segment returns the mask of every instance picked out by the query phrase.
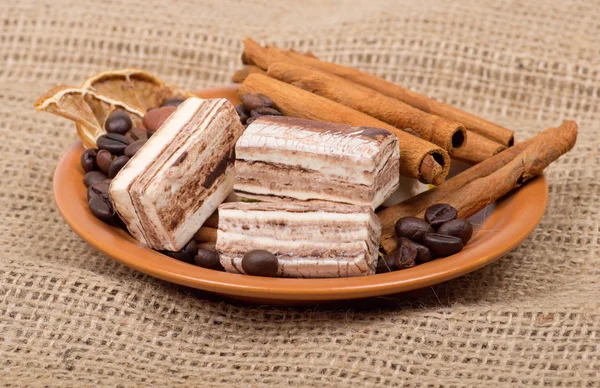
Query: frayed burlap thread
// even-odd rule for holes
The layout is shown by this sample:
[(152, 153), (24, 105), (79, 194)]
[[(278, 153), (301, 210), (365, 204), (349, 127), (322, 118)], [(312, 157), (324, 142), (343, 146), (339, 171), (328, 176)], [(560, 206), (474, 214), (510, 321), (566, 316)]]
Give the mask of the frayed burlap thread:
[[(26, 1), (0, 3), (0, 285), (0, 384), (9, 387), (73, 386), (368, 387), (391, 386), (600, 387), (600, 175), (600, 63), (600, 13), (597, 2), (589, 1), (350, 1), (344, 2), (296, 1), (103, 1)], [(226, 84), (238, 65), (243, 35), (300, 51), (310, 50), (322, 58), (361, 68), (514, 129), (519, 140), (571, 118), (580, 124), (578, 145), (547, 170), (551, 196), (546, 216), (528, 239), (500, 260), (467, 276), (415, 293), (318, 307), (288, 308), (243, 305), (151, 278), (118, 264), (84, 243), (62, 220), (52, 200), (52, 173), (61, 155), (75, 139), (74, 126), (59, 118), (34, 112), (32, 104), (38, 96), (57, 83), (75, 84), (98, 71), (135, 65), (189, 89)]]

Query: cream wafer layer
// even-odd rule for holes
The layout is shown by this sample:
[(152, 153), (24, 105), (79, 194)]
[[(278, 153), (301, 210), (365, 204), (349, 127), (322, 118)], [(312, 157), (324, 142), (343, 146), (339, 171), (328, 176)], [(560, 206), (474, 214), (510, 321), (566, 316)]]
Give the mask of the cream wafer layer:
[(236, 143), (236, 179), (234, 189), (238, 196), (269, 201), (289, 200), (312, 201), (329, 201), (377, 207), (398, 188), (399, 176), (399, 150), (397, 138), (389, 132), (381, 129), (319, 122), (287, 117), (264, 116), (253, 122)]
[(233, 189), (233, 148), (243, 129), (233, 106), (224, 99), (206, 100), (191, 98), (186, 100), (136, 154), (112, 181), (110, 191), (116, 210), (134, 237), (143, 243), (155, 249), (176, 251), (182, 248)]
[(375, 270), (381, 227), (378, 219), (370, 207), (330, 203), (315, 204), (295, 202), (267, 203), (239, 203), (223, 203), (219, 208), (219, 228), (217, 246), (222, 265), (228, 272), (243, 273), (241, 261), (245, 253), (251, 250), (264, 249), (275, 254), (279, 262), (279, 276), (290, 277), (343, 277), (373, 274)]

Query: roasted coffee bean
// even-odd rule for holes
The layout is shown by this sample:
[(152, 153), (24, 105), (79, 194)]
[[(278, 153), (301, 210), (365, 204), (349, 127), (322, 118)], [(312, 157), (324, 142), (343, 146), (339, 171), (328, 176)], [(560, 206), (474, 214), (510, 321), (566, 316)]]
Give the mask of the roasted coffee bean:
[(417, 250), (410, 240), (406, 238), (400, 238), (398, 250), (397, 248), (396, 252), (395, 259), (394, 263), (396, 268), (400, 270), (410, 268), (416, 265)]
[(395, 257), (396, 259), (395, 252), (397, 251), (395, 251), (379, 259), (377, 264), (376, 273), (384, 273), (391, 272), (395, 270)]
[(82, 154), (80, 158), (80, 161), (81, 165), (86, 172), (92, 171), (96, 169), (97, 169), (96, 160), (97, 149), (86, 149)]
[(246, 121), (246, 127), (253, 123), (258, 117), (249, 117)]
[(176, 109), (174, 106), (165, 106), (147, 112), (144, 116), (142, 122), (148, 133), (148, 137), (155, 133), (169, 117)]
[(413, 241), (421, 241), (423, 237), (426, 233), (431, 233), (435, 231), (430, 227), (426, 221), (420, 218), (416, 217), (403, 217), (396, 222), (395, 227), (395, 232), (398, 237), (402, 237), (407, 238)]
[(443, 224), (439, 227), (437, 232), (441, 234), (453, 236), (460, 238), (465, 246), (472, 236), (473, 232), (473, 228), (471, 223), (465, 219), (456, 219), (447, 222)]
[(175, 251), (160, 251), (164, 254), (171, 257), (184, 262), (192, 264), (194, 263), (194, 259), (196, 255), (198, 250), (196, 242), (194, 240), (190, 240), (182, 250), (174, 252)]
[(124, 151), (124, 155), (128, 157), (131, 157), (136, 154), (141, 147), (147, 142), (147, 139), (141, 139), (143, 140), (138, 140), (129, 145)]
[(112, 225), (117, 223), (118, 218), (110, 200), (105, 199), (101, 196), (92, 196), (88, 203), (90, 209), (93, 215), (97, 218), (104, 222)]
[(139, 140), (147, 140), (148, 138), (148, 134), (145, 128), (134, 128), (126, 134), (125, 135), (126, 138), (130, 144), (135, 142)]
[(114, 178), (130, 159), (128, 156), (122, 155), (113, 160), (109, 167), (108, 176), (110, 179)]
[(114, 159), (114, 157), (109, 151), (105, 150), (100, 150), (97, 152), (96, 159), (96, 163), (99, 169), (100, 170), (106, 174), (108, 174), (109, 169), (110, 165)]
[(100, 171), (89, 171), (84, 177), (84, 183), (86, 187), (88, 187), (97, 182), (99, 182), (103, 181), (108, 178), (107, 175)]
[(282, 116), (281, 112), (273, 108), (259, 108), (251, 111), (251, 117), (270, 116)]
[(417, 252), (416, 261), (419, 264), (427, 262), (433, 260), (433, 257), (430, 250), (425, 246), (419, 243), (412, 241), (412, 245), (416, 248)]
[(161, 105), (161, 107), (170, 106), (177, 107), (186, 100), (182, 98), (170, 98), (165, 100), (164, 100)]
[(97, 144), (99, 149), (108, 151), (112, 154), (116, 156), (122, 155), (125, 149), (129, 144), (129, 142), (125, 136), (120, 134), (114, 133), (108, 133), (100, 136), (97, 140)]
[[(216, 243), (214, 242), (205, 242), (197, 244), (199, 249), (201, 248), (213, 251), (216, 251)], [(205, 224), (206, 226), (206, 223)]]
[(243, 95), (241, 99), (243, 104), (249, 112), (250, 111), (260, 108), (269, 108), (273, 106), (273, 101), (268, 97), (261, 94), (252, 94), (248, 93)]
[(247, 120), (250, 116), (250, 115), (249, 111), (245, 108), (243, 104), (240, 104), (236, 106), (236, 111), (239, 117), (242, 124), (245, 125)]
[(134, 128), (129, 132), (134, 141), (148, 139), (148, 134), (145, 128), (144, 128), (136, 127), (138, 128)]
[(243, 257), (241, 262), (243, 271), (248, 275), (261, 276), (273, 276), (277, 274), (278, 270), (278, 260), (275, 255), (268, 251), (264, 250), (253, 250), (246, 253)]
[(376, 268), (376, 272), (377, 274), (381, 273), (385, 273), (393, 271), (392, 270), (392, 269), (387, 267), (386, 262), (384, 258), (379, 258), (377, 262)]
[(224, 269), (220, 262), (218, 253), (216, 251), (202, 248), (198, 248), (198, 252), (194, 259), (194, 263), (199, 266), (205, 268), (216, 270), (224, 271)]
[(123, 111), (117, 110), (111, 114), (108, 118), (105, 123), (105, 129), (108, 133), (112, 133), (124, 135), (132, 128), (132, 121), (130, 117)]
[(446, 204), (436, 204), (427, 208), (425, 212), (425, 221), (433, 227), (437, 229), (441, 225), (446, 222), (450, 221), (457, 218), (458, 214), (456, 209), (450, 205)]
[(87, 194), (87, 198), (88, 202), (95, 197), (100, 197), (106, 199), (104, 200), (109, 200), (109, 192), (110, 180), (106, 178), (106, 180), (94, 183), (88, 187)]
[(429, 248), (432, 254), (436, 257), (446, 257), (457, 253), (461, 251), (463, 247), (463, 244), (461, 239), (457, 237), (436, 233), (429, 233), (424, 236), (423, 240), (423, 244)]

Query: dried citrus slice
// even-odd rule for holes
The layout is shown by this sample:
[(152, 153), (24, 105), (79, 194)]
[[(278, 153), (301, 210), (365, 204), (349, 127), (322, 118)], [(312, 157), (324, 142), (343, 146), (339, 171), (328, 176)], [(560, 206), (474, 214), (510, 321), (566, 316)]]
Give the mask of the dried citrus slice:
[(36, 111), (45, 111), (75, 121), (78, 135), (86, 148), (96, 148), (96, 138), (107, 132), (104, 129), (104, 123), (110, 114), (117, 109), (124, 110), (131, 118), (134, 126), (140, 126), (144, 112), (137, 111), (117, 100), (112, 100), (85, 89), (60, 85), (53, 88), (37, 100), (35, 104)]
[(75, 121), (78, 135), (86, 148), (96, 148), (96, 138), (105, 133), (104, 125), (108, 117), (117, 109), (121, 110), (128, 114), (132, 120), (134, 127), (141, 126), (142, 118), (148, 109), (160, 106), (163, 101), (169, 98), (186, 98), (192, 96), (192, 93), (167, 84), (154, 75), (134, 68), (99, 73), (87, 79), (81, 87), (71, 87), (64, 85), (60, 85), (52, 89), (38, 99), (35, 106), (38, 111), (46, 111)]
[(99, 95), (106, 97), (110, 99), (119, 101), (136, 110), (145, 113), (148, 109), (158, 107), (165, 99), (172, 98), (185, 98), (190, 97), (194, 94), (167, 84), (159, 78), (154, 75), (139, 69), (131, 68), (126, 69), (102, 72), (95, 75), (89, 78), (82, 84), (82, 88), (92, 91)]

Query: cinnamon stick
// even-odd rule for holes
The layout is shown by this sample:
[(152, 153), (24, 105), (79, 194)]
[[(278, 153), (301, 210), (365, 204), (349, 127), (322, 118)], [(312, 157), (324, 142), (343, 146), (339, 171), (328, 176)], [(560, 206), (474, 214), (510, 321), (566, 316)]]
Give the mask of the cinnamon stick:
[(267, 75), (362, 112), (378, 119), (397, 128), (410, 128), (423, 139), (431, 142), (443, 148), (452, 155), (462, 147), (467, 137), (466, 129), (460, 124), (422, 111), (400, 101), (353, 82), (337, 76), (308, 67), (304, 67), (283, 62), (276, 62), (268, 67)]
[(216, 242), (217, 238), (217, 233), (218, 229), (210, 227), (203, 226), (197, 231), (193, 237), (193, 240), (197, 242)]
[(288, 51), (292, 53), (303, 55), (311, 58), (318, 59), (318, 58), (315, 54), (310, 51), (308, 51), (304, 53), (300, 53), (297, 51), (293, 49), (290, 49), (286, 51)]
[(462, 147), (451, 154), (453, 158), (474, 164), (479, 163), (501, 152), (506, 149), (506, 147), (496, 142), (471, 131), (466, 131), (468, 132), (466, 144)]
[(423, 111), (437, 116), (444, 117), (452, 121), (461, 123), (468, 129), (508, 147), (512, 146), (514, 142), (514, 132), (469, 113), (427, 97), (373, 75), (355, 69), (289, 52), (273, 47), (264, 48), (247, 37), (244, 41), (244, 57), (247, 62), (258, 66), (265, 70), (274, 62), (286, 62), (316, 68), (365, 86), (391, 97), (395, 98)]
[(397, 243), (395, 236), (394, 227), (395, 223), (402, 217), (413, 216), (417, 215), (431, 205), (442, 202), (452, 193), (474, 181), (489, 175), (505, 166), (534, 142), (544, 142), (548, 137), (556, 136), (574, 123), (566, 122), (563, 126), (556, 128), (550, 128), (543, 131), (534, 137), (530, 139), (515, 145), (445, 181), (440, 185), (400, 203), (387, 208), (377, 213), (382, 225), (381, 249), (388, 253), (396, 249)]
[(267, 73), (265, 71), (260, 68), (256, 66), (250, 65), (245, 65), (244, 67), (236, 71), (232, 76), (232, 82), (237, 83), (243, 83), (243, 82), (249, 74), (259, 73), (263, 74)]
[[(505, 195), (515, 188), (521, 187), (524, 183), (537, 176), (541, 175), (543, 171), (548, 165), (573, 148), (577, 137), (577, 124), (572, 121), (565, 121), (561, 126), (554, 130), (552, 134), (545, 138), (535, 140), (506, 165), (485, 177), (475, 180), (444, 198), (443, 202), (457, 208), (459, 218), (468, 218)], [(423, 217), (423, 211), (418, 216)]]
[[(356, 126), (365, 126), (386, 129), (393, 133), (398, 137), (400, 145), (400, 175), (418, 179), (424, 183), (440, 184), (445, 178), (448, 172), (450, 161), (449, 156), (445, 150), (367, 115), (325, 98), (261, 74), (250, 74), (237, 92), (240, 96), (247, 93), (259, 93), (269, 97), (274, 101), (276, 107), (284, 114), (288, 116), (321, 121), (350, 124)], [(433, 160), (432, 168), (422, 168), (425, 158), (430, 155)], [(427, 161), (431, 161), (428, 157)]]

